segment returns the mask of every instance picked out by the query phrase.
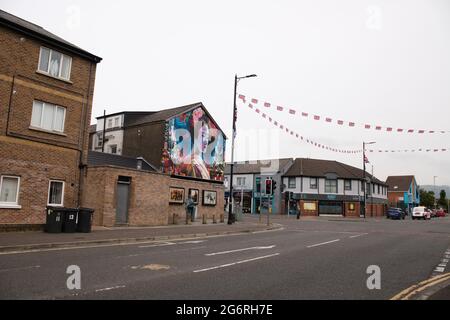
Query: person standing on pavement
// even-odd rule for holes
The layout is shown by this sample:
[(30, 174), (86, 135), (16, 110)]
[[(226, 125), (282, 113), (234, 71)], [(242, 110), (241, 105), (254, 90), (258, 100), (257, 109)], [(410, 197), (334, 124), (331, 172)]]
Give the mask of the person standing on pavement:
[(194, 212), (196, 204), (195, 203), (191, 195), (189, 195), (185, 203), (186, 211), (186, 223), (187, 221), (187, 224), (190, 219), (193, 223), (194, 221)]

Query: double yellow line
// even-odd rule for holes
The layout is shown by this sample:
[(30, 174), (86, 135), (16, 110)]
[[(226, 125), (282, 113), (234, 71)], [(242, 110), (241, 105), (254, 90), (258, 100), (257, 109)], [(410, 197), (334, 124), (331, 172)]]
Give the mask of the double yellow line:
[(443, 282), (450, 279), (450, 273), (446, 273), (441, 275), (432, 277), (433, 278), (428, 279), (410, 287), (402, 291), (390, 299), (391, 300), (408, 300), (413, 296), (425, 290), (426, 289)]

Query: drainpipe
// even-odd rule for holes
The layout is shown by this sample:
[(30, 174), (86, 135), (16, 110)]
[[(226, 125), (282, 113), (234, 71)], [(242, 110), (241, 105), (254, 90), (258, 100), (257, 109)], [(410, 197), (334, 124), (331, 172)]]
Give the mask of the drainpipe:
[(86, 106), (83, 111), (84, 113), (84, 120), (83, 129), (81, 134), (82, 140), (81, 147), (79, 153), (79, 176), (78, 187), (77, 204), (79, 208), (81, 206), (82, 196), (82, 191), (84, 182), (83, 175), (87, 168), (87, 164), (83, 163), (83, 156), (85, 140), (85, 135), (89, 127), (88, 122), (90, 123), (87, 118), (89, 114), (88, 110), (89, 106), (91, 86), (92, 76), (92, 63), (91, 61), (89, 71), (89, 75), (88, 92), (86, 98)]

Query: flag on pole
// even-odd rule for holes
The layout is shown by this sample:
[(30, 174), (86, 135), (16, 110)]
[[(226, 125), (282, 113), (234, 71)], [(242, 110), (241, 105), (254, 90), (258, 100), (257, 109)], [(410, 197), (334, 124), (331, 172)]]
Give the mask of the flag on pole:
[(366, 163), (370, 163), (366, 155), (364, 155), (364, 162)]

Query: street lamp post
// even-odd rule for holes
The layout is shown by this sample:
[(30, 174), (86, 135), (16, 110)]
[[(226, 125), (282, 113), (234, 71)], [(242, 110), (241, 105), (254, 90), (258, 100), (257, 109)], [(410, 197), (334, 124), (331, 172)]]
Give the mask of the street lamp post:
[(237, 89), (237, 84), (240, 79), (248, 78), (252, 77), (256, 77), (255, 73), (247, 76), (239, 77), (235, 74), (234, 91), (234, 104), (233, 109), (232, 132), (232, 137), (231, 156), (230, 173), (230, 177), (229, 184), (230, 182), (229, 201), (229, 211), (228, 224), (231, 224), (235, 222), (235, 217), (233, 213), (233, 209), (232, 205), (233, 199), (233, 177), (234, 155), (234, 145), (236, 129), (237, 105), (236, 107)]
[(366, 179), (366, 165), (365, 146), (368, 145), (377, 143), (375, 142), (363, 142), (363, 198), (363, 217), (366, 218), (366, 190), (367, 186)]

